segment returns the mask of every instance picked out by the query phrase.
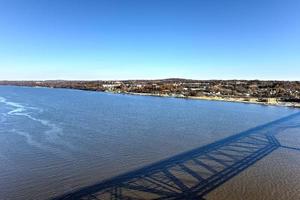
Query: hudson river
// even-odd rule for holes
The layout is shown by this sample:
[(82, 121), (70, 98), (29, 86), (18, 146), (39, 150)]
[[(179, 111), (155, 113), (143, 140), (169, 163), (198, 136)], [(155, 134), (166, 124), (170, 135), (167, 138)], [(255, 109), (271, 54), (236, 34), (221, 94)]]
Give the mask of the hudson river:
[[(205, 199), (300, 199), (300, 118), (296, 115), (300, 110), (291, 108), (237, 103), (138, 96), (74, 90), (1, 86), (0, 91), (0, 200), (47, 199), (93, 185), (102, 181), (174, 156), (187, 151), (213, 143), (222, 139), (279, 119), (296, 114), (291, 121), (285, 121), (284, 125), (278, 125), (275, 139), (279, 141), (278, 146), (271, 146), (269, 151), (228, 179), (206, 193)], [(274, 140), (268, 135), (267, 139)], [(194, 177), (198, 176), (189, 171)]]

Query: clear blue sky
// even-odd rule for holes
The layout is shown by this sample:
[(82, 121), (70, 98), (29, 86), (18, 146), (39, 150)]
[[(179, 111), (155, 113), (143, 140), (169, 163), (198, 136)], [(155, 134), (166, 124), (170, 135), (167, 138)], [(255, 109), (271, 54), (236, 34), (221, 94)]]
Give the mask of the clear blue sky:
[(177, 77), (200, 79), (265, 79), (300, 80), (300, 0), (117, 0), (0, 0), (0, 80), (57, 79), (145, 79)]

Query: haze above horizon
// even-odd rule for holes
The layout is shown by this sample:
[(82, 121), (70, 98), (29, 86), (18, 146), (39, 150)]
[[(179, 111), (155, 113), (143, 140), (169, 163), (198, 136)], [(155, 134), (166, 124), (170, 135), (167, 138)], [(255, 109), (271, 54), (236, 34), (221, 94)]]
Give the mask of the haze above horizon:
[(87, 1), (81, 0), (26, 0), (0, 0), (0, 80), (114, 80), (137, 79), (158, 79), (172, 77), (180, 77), (190, 79), (250, 79), (273, 80), (300, 80), (300, 1), (296, 0), (195, 0), (180, 1), (176, 0), (109, 0), (105, 1), (91, 0)]

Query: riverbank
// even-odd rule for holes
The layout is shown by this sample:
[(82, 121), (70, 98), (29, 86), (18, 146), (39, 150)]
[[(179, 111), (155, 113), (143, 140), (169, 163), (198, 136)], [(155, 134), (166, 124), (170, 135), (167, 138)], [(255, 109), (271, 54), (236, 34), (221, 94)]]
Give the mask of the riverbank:
[(139, 92), (141, 93), (135, 92), (122, 91), (118, 90), (117, 91), (111, 90), (98, 90), (94, 88), (66, 87), (52, 86), (42, 85), (44, 86), (28, 85), (21, 85), (11, 84), (11, 86), (26, 87), (47, 88), (52, 88), (71, 89), (87, 91), (104, 92), (116, 94), (126, 94), (130, 95), (149, 96), (161, 97), (176, 98), (180, 98), (196, 100), (220, 101), (229, 102), (243, 103), (252, 104), (257, 104), (269, 106), (279, 106), (296, 108), (300, 108), (300, 103), (298, 102), (286, 102), (280, 101), (276, 98), (263, 98), (261, 99), (253, 97), (241, 97), (209, 96), (188, 96), (181, 94), (166, 94)]
[(300, 108), (300, 103), (288, 102), (281, 102), (274, 99), (273, 98), (266, 102), (260, 102), (258, 98), (244, 99), (246, 98), (233, 98), (215, 97), (211, 97), (201, 96), (199, 97), (189, 97), (187, 98), (202, 100), (209, 100), (220, 101), (233, 102), (242, 103), (257, 104), (266, 105), (279, 106), (292, 107), (296, 108)]
[(281, 102), (279, 101), (275, 98), (268, 98), (266, 102), (260, 102), (258, 98), (239, 98), (229, 97), (209, 96), (195, 96), (173, 95), (164, 94), (144, 93), (124, 92), (118, 92), (104, 91), (106, 92), (124, 94), (134, 95), (145, 96), (165, 97), (174, 98), (182, 98), (196, 100), (201, 100), (216, 101), (220, 101), (240, 103), (257, 104), (271, 106), (280, 106), (287, 107), (300, 108), (300, 103), (292, 102)]

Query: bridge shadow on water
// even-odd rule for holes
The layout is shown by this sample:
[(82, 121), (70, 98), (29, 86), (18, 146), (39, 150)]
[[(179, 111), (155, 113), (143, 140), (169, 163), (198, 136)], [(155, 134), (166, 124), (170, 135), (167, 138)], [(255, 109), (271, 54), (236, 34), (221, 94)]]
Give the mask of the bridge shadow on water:
[(204, 199), (203, 196), (231, 178), (247, 168), (262, 158), (281, 146), (275, 136), (279, 132), (287, 128), (300, 127), (300, 112), (277, 120), (248, 130), (215, 142), (169, 158), (144, 167), (112, 178), (67, 194), (53, 198), (52, 200), (79, 199), (85, 200), (89, 199), (118, 200), (165, 200), (186, 199), (190, 200), (197, 199)]

